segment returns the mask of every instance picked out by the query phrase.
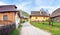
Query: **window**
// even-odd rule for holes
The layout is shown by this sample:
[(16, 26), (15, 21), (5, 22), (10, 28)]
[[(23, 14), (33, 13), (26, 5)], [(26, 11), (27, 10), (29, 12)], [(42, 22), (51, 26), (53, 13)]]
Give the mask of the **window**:
[(6, 20), (8, 20), (8, 16), (6, 15), (4, 15), (3, 18), (4, 22)]

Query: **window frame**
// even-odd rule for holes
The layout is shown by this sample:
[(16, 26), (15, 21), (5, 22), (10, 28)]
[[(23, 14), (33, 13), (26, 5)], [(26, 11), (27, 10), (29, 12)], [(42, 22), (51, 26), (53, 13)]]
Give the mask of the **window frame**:
[(8, 15), (3, 15), (3, 21), (7, 21), (8, 19)]

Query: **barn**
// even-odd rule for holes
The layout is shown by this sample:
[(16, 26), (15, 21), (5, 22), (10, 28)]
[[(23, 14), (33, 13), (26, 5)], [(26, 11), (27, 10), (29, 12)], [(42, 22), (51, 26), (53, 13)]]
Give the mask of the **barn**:
[(54, 11), (53, 12), (51, 15), (51, 19), (55, 22), (60, 22), (60, 8), (59, 8)]

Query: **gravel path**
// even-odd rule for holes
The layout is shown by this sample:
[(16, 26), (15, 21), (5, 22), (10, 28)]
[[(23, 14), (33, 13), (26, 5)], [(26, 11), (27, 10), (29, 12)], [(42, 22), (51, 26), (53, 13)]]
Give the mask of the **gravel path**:
[(27, 22), (23, 24), (22, 25), (21, 35), (52, 35), (50, 33), (43, 30), (37, 28), (33, 26), (28, 22)]

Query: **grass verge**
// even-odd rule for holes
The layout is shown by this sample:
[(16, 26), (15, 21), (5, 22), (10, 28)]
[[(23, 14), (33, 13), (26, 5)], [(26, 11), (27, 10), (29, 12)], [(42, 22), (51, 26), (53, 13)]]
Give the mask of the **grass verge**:
[(60, 22), (54, 22), (54, 25), (53, 23), (54, 26), (52, 26), (48, 25), (48, 22), (46, 22), (43, 24), (40, 22), (31, 22), (32, 25), (36, 27), (41, 29), (46, 30), (52, 33), (52, 35), (60, 35)]
[(20, 33), (22, 25), (19, 25), (18, 29), (16, 29), (10, 33), (12, 34), (10, 35), (20, 35)]
[(11, 35), (19, 35), (19, 31), (20, 30), (16, 29), (12, 32), (11, 31)]

